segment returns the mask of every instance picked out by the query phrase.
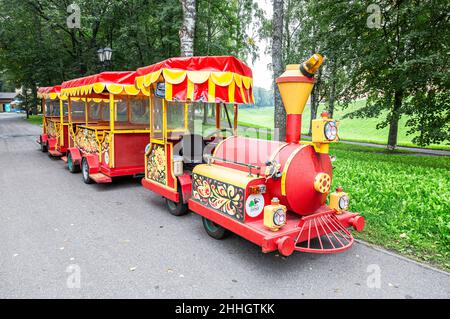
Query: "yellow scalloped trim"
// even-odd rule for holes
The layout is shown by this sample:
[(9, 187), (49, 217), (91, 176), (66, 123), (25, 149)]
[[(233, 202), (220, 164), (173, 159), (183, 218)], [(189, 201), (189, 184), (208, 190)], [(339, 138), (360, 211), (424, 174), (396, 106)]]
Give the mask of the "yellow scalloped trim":
[(49, 98), (53, 100), (57, 99), (58, 97), (58, 93), (49, 93)]
[(142, 89), (144, 87), (143, 82), (144, 84), (144, 77), (136, 77), (135, 80), (135, 85), (138, 89)]
[(233, 73), (231, 72), (211, 72), (211, 78), (213, 82), (217, 85), (225, 87), (226, 86), (230, 85), (230, 84), (233, 80)]
[(242, 76), (238, 74), (234, 74), (234, 79), (236, 84), (240, 89), (242, 86)]
[(209, 71), (187, 71), (187, 76), (190, 81), (195, 84), (199, 84), (203, 83), (207, 81), (211, 75), (211, 72)]
[(143, 79), (143, 86), (147, 87), (151, 85), (151, 78), (152, 74), (150, 74), (152, 73), (148, 74), (142, 77)]
[(105, 85), (106, 84), (100, 83), (96, 83), (94, 84), (93, 85), (93, 89), (95, 93), (102, 93), (104, 91)]
[(114, 94), (118, 94), (122, 93), (124, 89), (123, 85), (116, 84), (112, 83), (113, 84), (107, 84), (107, 89), (110, 93)]
[(142, 87), (141, 90), (142, 94), (146, 96), (150, 96), (150, 92), (149, 88)]
[(139, 94), (140, 91), (133, 85), (126, 85), (125, 87), (124, 85), (125, 91), (128, 95), (135, 95)]
[(179, 84), (183, 82), (186, 77), (187, 73), (187, 72), (183, 70), (169, 69), (163, 69), (163, 75), (166, 81), (167, 82), (173, 84)]
[(156, 71), (150, 74), (150, 84), (156, 82), (160, 77), (162, 70), (157, 70), (159, 71)]
[(249, 89), (251, 85), (252, 79), (248, 77), (242, 77), (242, 81), (244, 85), (245, 88), (248, 89)]

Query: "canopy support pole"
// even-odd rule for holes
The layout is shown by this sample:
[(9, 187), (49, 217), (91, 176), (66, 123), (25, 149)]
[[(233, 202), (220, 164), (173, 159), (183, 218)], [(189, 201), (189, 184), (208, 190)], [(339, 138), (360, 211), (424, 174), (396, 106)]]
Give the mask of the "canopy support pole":
[(221, 112), (220, 105), (221, 104), (217, 103), (215, 105), (215, 115), (216, 129), (220, 129), (221, 125)]
[(63, 102), (60, 98), (59, 100), (60, 104), (60, 145), (63, 145), (64, 141), (64, 127), (63, 123), (64, 121), (63, 116), (64, 118)]
[(234, 104), (234, 117), (233, 134), (236, 135), (237, 135), (238, 118), (238, 108), (237, 104)]

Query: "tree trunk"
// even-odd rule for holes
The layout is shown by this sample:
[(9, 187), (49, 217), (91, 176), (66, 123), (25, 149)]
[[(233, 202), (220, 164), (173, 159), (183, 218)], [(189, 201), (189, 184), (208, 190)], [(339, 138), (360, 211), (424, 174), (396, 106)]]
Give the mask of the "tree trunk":
[[(184, 57), (189, 57), (194, 55), (194, 40), (195, 36), (196, 14), (196, 0), (180, 0), (182, 6), (183, 14), (183, 20), (182, 25), (179, 32), (180, 42), (180, 55)], [(188, 109), (188, 128), (191, 133), (194, 133), (195, 107), (191, 104)]]
[(403, 97), (403, 92), (399, 91), (396, 91), (394, 95), (394, 103), (391, 116), (389, 129), (388, 142), (387, 148), (390, 150), (394, 150), (395, 149), (397, 145), (398, 129), (398, 124), (400, 117), (401, 113), (401, 109)]
[(182, 6), (183, 14), (183, 20), (182, 25), (179, 32), (181, 56), (185, 56), (186, 57), (194, 55), (194, 39), (195, 35), (196, 15), (196, 0), (180, 0)]
[[(182, 25), (179, 32), (180, 42), (180, 55), (184, 57), (189, 57), (194, 55), (194, 40), (195, 36), (196, 16), (196, 0), (180, 0), (182, 6), (183, 14), (183, 20)], [(188, 109), (188, 128), (191, 133), (194, 133), (195, 107), (191, 104)]]
[[(282, 48), (283, 40), (283, 22), (284, 0), (273, 0), (273, 17), (272, 40), (272, 57), (273, 79), (274, 101), (274, 118), (275, 130), (278, 130), (278, 140), (283, 141), (285, 140), (286, 132), (286, 112), (283, 105), (280, 93), (276, 84), (276, 78), (280, 76), (283, 72), (283, 52)], [(276, 131), (275, 133), (275, 139), (277, 136)]]
[(31, 110), (33, 115), (37, 115), (38, 100), (37, 97), (37, 89), (36, 85), (33, 85), (32, 88), (32, 97), (31, 95), (32, 106)]
[(207, 103), (203, 103), (203, 125), (206, 125), (207, 123), (208, 108), (208, 104)]
[(321, 70), (323, 69), (319, 69), (319, 70), (316, 82), (311, 93), (310, 106), (310, 118), (308, 135), (311, 136), (312, 134), (312, 120), (316, 119), (320, 99), (319, 95), (320, 93), (319, 91), (321, 83), (320, 84), (321, 78)]
[(337, 63), (334, 61), (330, 61), (332, 65), (331, 68), (331, 85), (329, 97), (329, 104), (328, 108), (329, 118), (333, 118), (336, 93), (336, 83)]

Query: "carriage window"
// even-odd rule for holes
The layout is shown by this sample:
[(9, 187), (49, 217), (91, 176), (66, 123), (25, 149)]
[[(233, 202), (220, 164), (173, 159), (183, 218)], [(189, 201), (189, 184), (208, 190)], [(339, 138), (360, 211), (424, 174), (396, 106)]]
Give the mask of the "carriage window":
[(110, 117), (109, 107), (109, 103), (106, 103), (102, 102), (101, 111), (100, 109), (101, 120), (105, 121), (109, 121)]
[(151, 134), (152, 138), (162, 138), (162, 131), (163, 127), (162, 122), (162, 99), (161, 99), (157, 97), (153, 96), (152, 101), (152, 127)]
[(130, 97), (129, 99), (129, 103), (131, 110), (131, 116), (130, 121), (131, 123), (140, 124), (147, 124), (149, 121), (149, 101), (147, 97)]
[(115, 120), (119, 122), (125, 122), (128, 120), (127, 111), (127, 99), (125, 98), (120, 98), (115, 101), (116, 109), (116, 118)]
[(91, 101), (89, 104), (89, 119), (92, 120), (96, 121), (101, 119), (101, 114), (102, 106), (103, 102), (99, 102)]
[(45, 104), (46, 116), (51, 116), (51, 105), (50, 100), (45, 100)]
[(50, 103), (51, 116), (60, 116), (60, 109), (59, 100), (51, 100)]
[(85, 102), (81, 100), (76, 101), (72, 100), (71, 102), (72, 110), (72, 120), (75, 121), (85, 121)]
[(63, 114), (64, 116), (68, 116), (68, 101), (63, 101)]
[(179, 102), (171, 102), (167, 101), (167, 129), (170, 131), (184, 131), (184, 113), (185, 103)]

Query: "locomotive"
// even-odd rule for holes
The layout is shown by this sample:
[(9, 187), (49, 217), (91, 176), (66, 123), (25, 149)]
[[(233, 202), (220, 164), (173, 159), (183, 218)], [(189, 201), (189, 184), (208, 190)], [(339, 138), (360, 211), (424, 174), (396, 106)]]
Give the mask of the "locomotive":
[[(312, 121), (312, 141), (300, 140), (302, 114), (315, 82), (314, 76), (324, 60), (320, 54), (314, 54), (310, 59), (299, 65), (287, 65), (285, 72), (276, 80), (286, 112), (286, 141), (274, 141), (233, 135), (214, 145), (212, 154), (204, 154), (203, 160), (188, 163), (173, 152), (180, 143), (186, 152), (192, 145), (186, 141), (192, 136), (170, 137), (164, 133), (162, 138), (148, 146), (146, 152), (146, 175), (142, 181), (144, 187), (165, 197), (169, 211), (175, 215), (182, 215), (189, 210), (202, 216), (203, 224), (207, 233), (213, 238), (220, 239), (227, 237), (232, 232), (260, 246), (263, 252), (277, 251), (284, 256), (289, 256), (295, 251), (315, 253), (329, 253), (340, 252), (352, 246), (354, 239), (348, 227), (362, 232), (365, 224), (364, 217), (357, 213), (349, 212), (349, 195), (340, 187), (331, 191), (332, 165), (329, 153), (329, 145), (338, 141), (338, 121), (330, 118), (324, 111), (319, 118)], [(182, 60), (172, 59), (137, 71), (141, 78), (137, 77), (137, 88), (143, 88), (147, 84), (152, 92), (156, 89), (164, 90), (162, 116), (167, 116), (166, 101), (175, 101), (173, 93), (177, 84), (177, 98), (179, 102), (191, 103), (204, 101), (196, 101), (195, 96), (206, 96), (217, 105), (218, 98), (210, 93), (218, 92), (224, 96), (221, 101), (225, 103), (235, 102), (236, 93), (234, 80), (243, 93), (238, 96), (243, 101), (252, 99), (251, 88), (251, 70), (235, 58), (226, 63), (217, 63), (218, 59), (213, 57), (195, 57)], [(215, 72), (215, 79), (207, 78)], [(228, 79), (218, 83), (217, 78)], [(155, 176), (164, 177), (160, 181)], [(329, 204), (325, 203), (329, 194)], [(235, 103), (235, 116), (238, 107)], [(170, 132), (164, 128), (162, 132)], [(246, 82), (240, 79), (246, 77)]]

